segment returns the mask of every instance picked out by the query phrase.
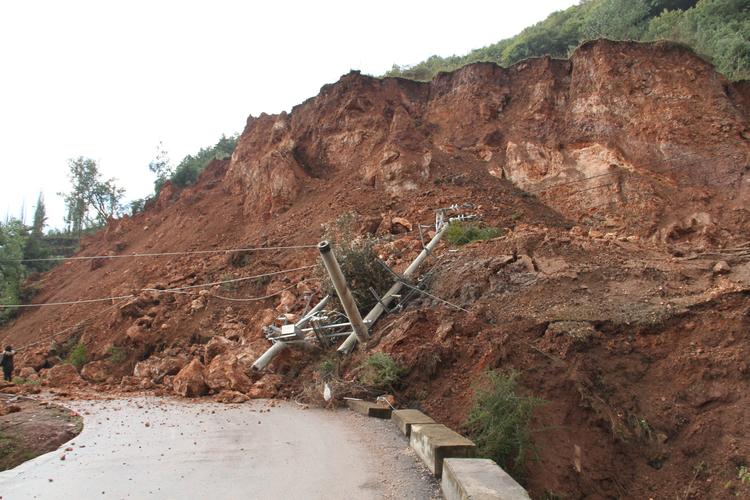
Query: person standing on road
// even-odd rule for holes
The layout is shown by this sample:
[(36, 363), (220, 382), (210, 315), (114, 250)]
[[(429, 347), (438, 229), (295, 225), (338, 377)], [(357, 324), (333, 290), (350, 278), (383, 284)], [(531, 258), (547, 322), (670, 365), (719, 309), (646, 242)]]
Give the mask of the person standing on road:
[(11, 381), (14, 367), (14, 359), (15, 352), (10, 345), (7, 345), (4, 351), (0, 355), (1, 359), (0, 364), (2, 365), (3, 373), (5, 381)]

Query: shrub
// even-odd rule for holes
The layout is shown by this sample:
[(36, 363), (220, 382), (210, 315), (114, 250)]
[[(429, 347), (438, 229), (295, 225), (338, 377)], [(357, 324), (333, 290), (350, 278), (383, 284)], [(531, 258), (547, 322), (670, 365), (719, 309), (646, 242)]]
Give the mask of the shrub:
[(327, 381), (331, 379), (337, 372), (337, 366), (332, 358), (327, 358), (320, 362), (318, 366), (318, 372), (322, 380)]
[(502, 230), (495, 228), (482, 228), (477, 224), (457, 222), (459, 223), (453, 223), (446, 229), (444, 237), (448, 242), (454, 245), (463, 245), (475, 241), (482, 241), (497, 237), (502, 235)]
[(750, 485), (750, 471), (747, 466), (740, 466), (738, 469), (738, 478), (742, 484), (745, 484)]
[(482, 384), (476, 388), (474, 402), (465, 425), (476, 444), (480, 455), (494, 460), (500, 465), (518, 474), (522, 472), (522, 468), (527, 452), (534, 449), (529, 427), (534, 410), (545, 401), (534, 397), (519, 396), (516, 391), (519, 373), (515, 371), (504, 372), (490, 371), (486, 375)]
[(123, 362), (127, 357), (127, 351), (125, 348), (117, 346), (110, 346), (107, 351), (109, 358), (109, 362), (113, 364), (119, 364)]
[(383, 390), (392, 390), (394, 385), (398, 383), (405, 373), (405, 370), (401, 367), (388, 355), (382, 352), (373, 354), (367, 358), (361, 366), (358, 378), (364, 384), (371, 387)]
[(40, 385), (42, 380), (38, 379), (27, 379), (22, 377), (16, 376), (12, 378), (12, 383), (18, 385)]
[[(375, 238), (368, 236), (364, 237), (357, 235), (354, 226), (356, 222), (356, 213), (346, 213), (338, 217), (335, 221), (324, 226), (324, 238), (331, 242), (334, 254), (346, 279), (352, 294), (361, 312), (366, 313), (376, 304), (376, 300), (370, 291), (371, 287), (381, 296), (388, 290), (395, 280), (379, 261), (374, 247), (377, 242)], [(321, 261), (318, 273), (322, 281), (322, 286), (326, 293), (336, 298), (336, 294), (329, 277)]]
[(66, 361), (74, 366), (78, 369), (82, 368), (88, 360), (87, 350), (85, 344), (77, 343), (73, 348), (68, 355)]

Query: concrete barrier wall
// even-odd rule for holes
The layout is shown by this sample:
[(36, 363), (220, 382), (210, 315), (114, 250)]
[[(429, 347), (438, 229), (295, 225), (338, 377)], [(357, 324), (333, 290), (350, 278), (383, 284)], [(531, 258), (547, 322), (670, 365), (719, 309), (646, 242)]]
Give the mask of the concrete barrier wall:
[(410, 445), (415, 452), (425, 463), (435, 477), (441, 477), (444, 459), (450, 457), (474, 457), (475, 447), (473, 442), (441, 424), (415, 424), (411, 426)]
[(531, 500), (525, 489), (493, 461), (488, 459), (467, 458), (446, 458), (443, 462), (443, 470), (441, 484), (441, 489), (446, 500)]
[(402, 410), (394, 410), (392, 413), (391, 418), (401, 431), (407, 438), (410, 436), (412, 424), (437, 424), (434, 420), (420, 411), (412, 409), (404, 409)]
[(392, 410), (387, 406), (362, 400), (351, 399), (346, 401), (351, 410), (371, 417), (392, 419), (401, 432), (408, 437), (410, 446), (425, 464), (435, 477), (442, 478), (441, 487), (446, 500), (531, 500), (525, 489), (492, 460), (475, 458), (476, 447), (473, 442), (434, 420), (418, 410)]

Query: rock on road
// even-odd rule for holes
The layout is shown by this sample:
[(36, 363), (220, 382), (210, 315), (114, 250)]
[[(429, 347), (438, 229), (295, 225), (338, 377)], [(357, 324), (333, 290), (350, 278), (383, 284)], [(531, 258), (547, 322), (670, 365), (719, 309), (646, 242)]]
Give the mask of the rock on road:
[(257, 400), (237, 405), (145, 397), (99, 401), (78, 401), (68, 405), (84, 416), (84, 429), (81, 434), (55, 451), (38, 457), (0, 475), (0, 498), (5, 500), (44, 499), (160, 498), (261, 499), (316, 499), (439, 498), (439, 488), (391, 422), (365, 418), (352, 412), (304, 409), (293, 403)]

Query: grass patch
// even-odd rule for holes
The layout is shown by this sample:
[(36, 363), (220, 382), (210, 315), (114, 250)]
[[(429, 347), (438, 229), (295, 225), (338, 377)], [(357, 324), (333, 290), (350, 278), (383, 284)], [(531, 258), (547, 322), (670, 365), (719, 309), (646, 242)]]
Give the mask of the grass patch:
[(113, 364), (119, 364), (125, 361), (128, 353), (126, 349), (122, 347), (116, 346), (110, 346), (107, 351), (109, 357), (108, 361)]
[(358, 377), (359, 381), (367, 386), (383, 390), (392, 390), (394, 386), (400, 382), (406, 371), (388, 355), (382, 352), (370, 355), (363, 363), (360, 367)]
[(464, 245), (476, 241), (485, 241), (500, 236), (504, 233), (501, 229), (492, 227), (483, 228), (474, 223), (467, 223), (457, 222), (452, 224), (445, 230), (444, 239), (454, 245)]
[(66, 362), (74, 366), (79, 370), (86, 364), (88, 360), (88, 356), (86, 346), (78, 342), (72, 349), (66, 358)]
[(29, 379), (22, 377), (17, 376), (12, 378), (12, 383), (18, 385), (41, 385), (41, 379)]
[(523, 473), (523, 466), (526, 454), (534, 449), (530, 425), (534, 410), (545, 402), (540, 398), (522, 396), (517, 393), (517, 380), (520, 374), (516, 371), (503, 372), (489, 371), (479, 386), (475, 390), (475, 399), (465, 425), (476, 445), (480, 455), (495, 460), (498, 464), (517, 475)]

